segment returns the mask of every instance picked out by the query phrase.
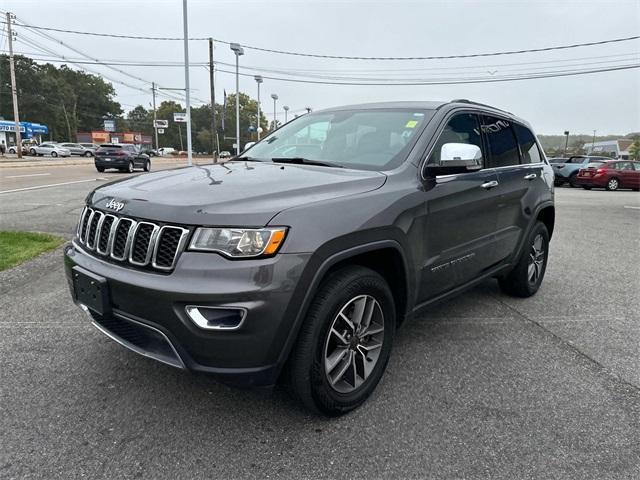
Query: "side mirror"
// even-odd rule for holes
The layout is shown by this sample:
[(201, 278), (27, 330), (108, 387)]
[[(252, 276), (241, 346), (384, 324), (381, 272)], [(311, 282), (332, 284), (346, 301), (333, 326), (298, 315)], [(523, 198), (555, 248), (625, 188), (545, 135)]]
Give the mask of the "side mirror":
[(472, 144), (454, 143), (447, 143), (441, 146), (440, 155), (440, 162), (437, 164), (427, 164), (426, 169), (428, 176), (433, 177), (437, 175), (444, 175), (462, 173), (480, 170), (482, 167), (482, 153), (480, 147)]

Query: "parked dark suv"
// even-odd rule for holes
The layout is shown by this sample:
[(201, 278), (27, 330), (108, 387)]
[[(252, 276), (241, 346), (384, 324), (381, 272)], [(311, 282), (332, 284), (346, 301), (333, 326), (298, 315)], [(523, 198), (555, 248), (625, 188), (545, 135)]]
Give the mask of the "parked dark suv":
[(135, 168), (139, 168), (145, 171), (150, 171), (151, 166), (150, 157), (133, 144), (102, 144), (96, 150), (94, 156), (95, 166), (98, 172), (103, 172), (107, 169), (119, 169), (117, 170), (133, 173)]
[(279, 128), (240, 156), (220, 165), (199, 166), (159, 172), (103, 186), (89, 194), (73, 242), (65, 251), (65, 267), (74, 300), (90, 314), (97, 329), (134, 351), (176, 367), (213, 374), (223, 382), (243, 386), (272, 386), (281, 378), (308, 408), (330, 415), (344, 413), (363, 403), (379, 382), (389, 358), (396, 328), (423, 308), (495, 276), (504, 292), (525, 298), (536, 293), (544, 277), (550, 240), (554, 227), (553, 172), (527, 123), (504, 111), (463, 100), (446, 103), (427, 102), (387, 103), (335, 108), (304, 115)]

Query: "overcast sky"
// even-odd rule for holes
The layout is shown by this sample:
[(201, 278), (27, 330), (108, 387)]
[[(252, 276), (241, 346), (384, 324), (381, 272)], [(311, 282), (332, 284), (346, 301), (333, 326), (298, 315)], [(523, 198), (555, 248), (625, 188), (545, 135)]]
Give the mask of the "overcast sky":
[[(637, 35), (640, 31), (640, 1), (424, 1), (420, 2), (347, 0), (337, 1), (221, 1), (189, 0), (189, 37), (209, 37), (267, 48), (320, 54), (358, 56), (439, 56), (525, 49), (595, 41)], [(315, 109), (345, 104), (393, 100), (445, 100), (464, 97), (506, 109), (530, 121), (539, 134), (561, 134), (565, 129), (575, 133), (622, 134), (640, 130), (640, 69), (568, 77), (467, 85), (399, 86), (340, 86), (293, 83), (265, 79), (261, 90), (263, 107), (271, 119), (273, 107), (269, 94), (279, 94), (278, 109), (287, 104), (294, 113), (309, 105)], [(522, 73), (553, 67), (557, 70), (571, 68), (561, 63), (538, 63), (561, 60), (587, 68), (609, 66), (611, 61), (628, 64), (640, 62), (640, 40), (552, 52), (471, 59), (414, 61), (354, 61), (285, 56), (246, 49), (241, 65), (278, 70), (315, 70), (314, 74), (389, 77), (417, 76), (429, 78), (476, 76), (515, 71)], [(0, 5), (28, 24), (66, 29), (151, 36), (182, 36), (182, 0), (65, 0), (2, 0)], [(48, 32), (97, 59), (156, 61), (183, 61), (182, 42), (113, 39)], [(169, 87), (184, 87), (184, 71), (178, 67), (126, 67), (119, 67), (136, 76)], [(207, 101), (209, 97), (208, 71), (201, 66), (191, 66), (191, 84), (194, 97)], [(149, 108), (150, 95), (116, 84), (118, 99), (127, 110), (140, 103)], [(220, 71), (216, 76), (216, 100), (220, 102), (224, 88), (229, 93), (235, 90), (234, 76)], [(191, 41), (189, 54), (193, 62), (208, 61), (207, 41)], [(110, 77), (147, 89), (146, 84), (100, 66), (90, 66)], [(215, 60), (232, 63), (235, 59), (228, 45), (218, 43), (215, 50)], [(70, 57), (80, 56), (32, 33), (23, 32), (43, 44)], [(256, 97), (256, 82), (250, 77), (241, 77), (240, 90)], [(20, 42), (20, 31), (15, 51), (36, 52), (33, 47)], [(282, 77), (288, 74), (262, 73)]]

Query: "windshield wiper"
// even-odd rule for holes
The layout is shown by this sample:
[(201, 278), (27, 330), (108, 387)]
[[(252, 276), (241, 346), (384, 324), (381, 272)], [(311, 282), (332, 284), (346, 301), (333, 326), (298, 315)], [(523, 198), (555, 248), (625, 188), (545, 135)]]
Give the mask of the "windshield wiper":
[(265, 159), (260, 159), (255, 157), (245, 156), (241, 156), (239, 157), (231, 157), (233, 158), (229, 161), (250, 161), (263, 162), (267, 160)]
[(274, 163), (281, 163), (300, 164), (321, 166), (341, 168), (345, 168), (343, 166), (335, 163), (325, 162), (314, 160), (309, 159), (302, 157), (275, 157), (271, 159)]

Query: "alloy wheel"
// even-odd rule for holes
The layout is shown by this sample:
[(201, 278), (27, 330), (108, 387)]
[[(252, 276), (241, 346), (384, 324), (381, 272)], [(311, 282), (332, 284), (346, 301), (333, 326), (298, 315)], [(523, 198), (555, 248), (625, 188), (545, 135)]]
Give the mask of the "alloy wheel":
[(536, 283), (542, 274), (542, 270), (544, 266), (545, 255), (543, 235), (538, 234), (532, 243), (529, 255), (528, 272), (528, 280), (530, 284), (536, 284)]
[(619, 183), (617, 179), (615, 178), (611, 178), (608, 182), (608, 189), (611, 190), (615, 190), (619, 187)]
[(369, 295), (359, 295), (348, 301), (340, 310), (332, 322), (324, 345), (324, 364), (325, 374), (329, 384), (336, 391), (343, 394), (350, 393), (358, 389), (367, 379), (374, 369), (380, 356), (384, 339), (384, 316), (381, 306), (375, 298)]

